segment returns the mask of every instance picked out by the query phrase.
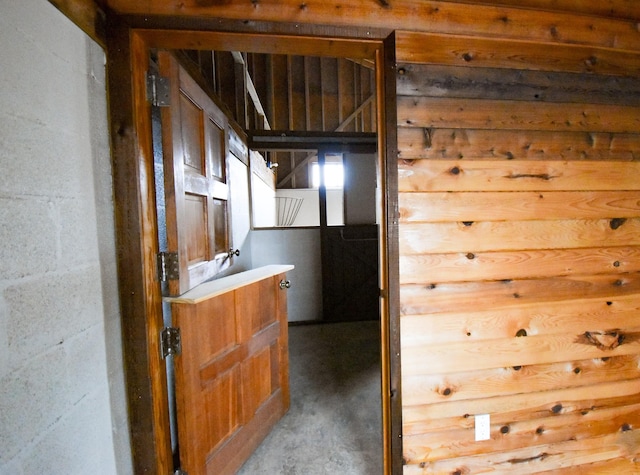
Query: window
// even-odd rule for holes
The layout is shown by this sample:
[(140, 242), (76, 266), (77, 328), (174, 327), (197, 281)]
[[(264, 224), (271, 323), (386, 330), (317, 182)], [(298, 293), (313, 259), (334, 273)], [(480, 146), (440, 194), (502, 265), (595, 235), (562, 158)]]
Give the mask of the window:
[[(326, 188), (340, 189), (344, 187), (344, 171), (342, 159), (342, 154), (327, 154), (325, 157), (324, 173), (325, 171), (325, 184)], [(311, 188), (319, 188), (320, 184), (320, 167), (318, 161), (311, 162), (310, 168), (311, 182)]]

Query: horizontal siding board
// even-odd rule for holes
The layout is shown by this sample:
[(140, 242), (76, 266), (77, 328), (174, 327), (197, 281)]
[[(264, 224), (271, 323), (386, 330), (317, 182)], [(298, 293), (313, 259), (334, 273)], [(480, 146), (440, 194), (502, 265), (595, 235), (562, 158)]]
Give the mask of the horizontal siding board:
[(579, 191), (573, 192), (562, 191), (558, 192), (460, 192), (456, 193), (444, 192), (403, 192), (399, 194), (399, 214), (401, 223), (524, 220), (537, 220), (543, 218), (547, 220), (566, 219), (605, 219), (614, 216), (621, 218), (631, 218), (640, 216), (640, 193), (636, 191)]
[[(463, 342), (451, 342), (423, 347), (406, 347), (402, 345), (402, 364), (403, 374), (409, 375), (434, 374), (463, 371), (468, 371), (569, 361), (610, 356), (636, 354), (640, 352), (640, 339), (630, 338), (612, 350), (603, 350), (591, 344), (584, 343), (579, 340), (585, 331), (594, 331), (585, 325), (581, 330), (572, 334), (534, 335), (517, 338)], [(624, 329), (625, 334), (630, 333), (634, 335), (640, 332), (640, 327)]]
[(466, 427), (474, 422), (467, 415), (488, 413), (493, 415), (494, 423), (504, 424), (514, 420), (537, 419), (550, 416), (620, 407), (638, 404), (637, 391), (638, 380), (623, 380), (621, 381), (611, 381), (590, 386), (588, 391), (585, 387), (577, 387), (548, 391), (524, 393), (474, 400), (451, 401), (433, 404), (405, 407), (403, 422), (404, 427), (413, 429), (412, 433), (421, 433), (431, 430), (438, 430), (449, 425), (453, 427)]
[(399, 159), (417, 159), (494, 160), (498, 159), (543, 160), (595, 160), (624, 161), (640, 159), (640, 134), (620, 134), (585, 132), (533, 131), (527, 130), (492, 130), (472, 129), (401, 127), (398, 131)]
[(425, 191), (605, 191), (640, 190), (640, 162), (559, 161), (495, 160), (476, 161), (442, 160), (433, 161), (425, 160), (405, 161), (399, 162), (398, 173), (398, 182), (399, 192)]
[(508, 473), (512, 475), (531, 475), (531, 473), (561, 475), (609, 475), (632, 474), (640, 473), (640, 461), (628, 456), (628, 451), (618, 445), (615, 441), (609, 446), (597, 439), (594, 446), (583, 444), (573, 441), (545, 446), (539, 446), (501, 454), (498, 460), (494, 455), (490, 459), (485, 456), (475, 456), (422, 464), (406, 465), (404, 471), (404, 475), (416, 475), (466, 473)]
[(636, 0), (581, 0), (579, 3), (574, 0), (474, 0), (474, 3), (479, 4), (514, 6), (522, 8), (527, 8), (550, 11), (560, 11), (589, 14), (601, 17), (608, 17), (632, 19), (640, 20), (640, 11), (638, 8)]
[(425, 97), (416, 97), (400, 96), (397, 101), (398, 109), (398, 127), (425, 127), (463, 129), (502, 129), (556, 131), (628, 133), (637, 133), (640, 128), (640, 115), (638, 108), (613, 105), (595, 104), (537, 103), (501, 100), (457, 99)]
[(463, 252), (444, 254), (400, 255), (400, 283), (425, 284), (432, 282), (461, 282), (491, 280), (518, 279), (593, 274), (604, 274), (640, 272), (640, 247), (617, 247), (613, 248), (599, 247), (598, 248), (574, 249), (525, 250), (509, 252)]
[(418, 285), (402, 285), (400, 289), (401, 299), (401, 315), (409, 315), (454, 312), (477, 311), (484, 308), (493, 309), (519, 307), (525, 305), (572, 301), (586, 299), (601, 299), (615, 305), (618, 298), (625, 298), (640, 294), (640, 277), (637, 273), (622, 276), (612, 275), (558, 277), (547, 279), (513, 280), (484, 282), (472, 282)]
[(464, 36), (446, 35), (406, 31), (396, 31), (397, 60), (402, 63), (414, 63), (491, 68), (526, 69), (544, 71), (560, 71), (578, 73), (590, 73), (636, 77), (640, 71), (640, 56), (634, 51), (578, 45), (571, 45), (554, 42), (547, 45), (543, 52), (539, 43), (529, 41), (507, 40), (495, 38), (483, 38)]
[(397, 95), (402, 96), (422, 96), (471, 99), (525, 101), (535, 102), (586, 103), (595, 104), (615, 104), (627, 106), (640, 106), (640, 82), (635, 78), (586, 74), (502, 69), (496, 68), (478, 68), (407, 63), (397, 65)]
[(400, 254), (404, 256), (429, 253), (470, 253), (493, 251), (502, 251), (593, 248), (602, 246), (613, 247), (640, 246), (640, 217), (624, 220), (609, 219), (593, 220), (516, 221), (433, 223), (408, 223), (401, 226), (399, 232)]
[(588, 386), (614, 380), (623, 380), (640, 379), (640, 363), (637, 354), (610, 358), (604, 360), (600, 358), (567, 362), (492, 369), (478, 371), (428, 375), (406, 376), (402, 377), (403, 405), (412, 406), (513, 395), (522, 393), (522, 388), (525, 384), (528, 392), (536, 392)]
[[(246, 0), (207, 1), (191, 0), (177, 2), (173, 0), (156, 0), (152, 2), (133, 2), (129, 0), (109, 0), (109, 5), (115, 12), (145, 15), (177, 15), (201, 19), (235, 19), (249, 22), (260, 21), (289, 22), (299, 24), (357, 27), (367, 28), (363, 34), (372, 29), (421, 31), (437, 33), (520, 39), (546, 43), (584, 44), (609, 48), (640, 50), (640, 34), (637, 30), (635, 21), (596, 17), (586, 14), (538, 11), (533, 15), (525, 9), (501, 6), (464, 4), (453, 2), (418, 0), (400, 0), (392, 2), (373, 2), (369, 0), (307, 0), (302, 4), (297, 0), (260, 0), (258, 7), (247, 7)], [(317, 34), (332, 32), (326, 27)]]
[[(403, 348), (427, 347), (449, 343), (459, 343), (512, 338), (524, 330), (528, 336), (566, 334), (579, 335), (587, 331), (601, 331), (618, 328), (622, 330), (639, 325), (640, 321), (637, 316), (640, 310), (640, 300), (637, 295), (620, 299), (614, 302), (601, 299), (584, 299), (567, 302), (545, 302), (504, 309), (486, 309), (471, 311), (421, 315), (406, 315), (401, 318), (401, 335)], [(637, 337), (633, 334), (629, 339)]]
[(600, 437), (607, 433), (617, 433), (624, 424), (636, 427), (640, 422), (640, 403), (623, 407), (592, 411), (585, 415), (574, 413), (529, 420), (497, 422), (491, 426), (492, 439), (479, 443), (475, 441), (473, 428), (462, 428), (437, 431), (417, 435), (405, 434), (402, 440), (407, 447), (406, 452), (415, 454), (414, 462), (426, 460), (430, 461), (469, 456), (485, 452), (507, 452), (533, 445), (560, 443), (574, 439), (581, 440)]

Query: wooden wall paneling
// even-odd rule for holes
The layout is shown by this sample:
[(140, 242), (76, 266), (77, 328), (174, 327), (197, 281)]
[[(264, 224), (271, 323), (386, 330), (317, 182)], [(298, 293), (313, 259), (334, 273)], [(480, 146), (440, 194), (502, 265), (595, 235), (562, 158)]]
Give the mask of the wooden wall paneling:
[(338, 82), (338, 62), (336, 58), (327, 58), (323, 57), (321, 60), (321, 74), (322, 102), (322, 108), (323, 126), (322, 130), (328, 131), (336, 129), (340, 123), (338, 119), (339, 115), (339, 110), (338, 95), (339, 91)]
[(627, 134), (617, 134), (602, 132), (573, 132), (522, 130), (492, 130), (474, 129), (402, 127), (398, 129), (399, 155), (400, 159), (469, 159), (480, 160), (484, 159), (561, 160), (604, 160), (623, 161), (640, 159), (640, 135), (635, 133)]
[[(595, 402), (588, 399), (584, 401), (571, 401), (578, 409), (563, 407), (563, 413), (555, 415), (549, 407), (537, 411), (533, 408), (496, 414), (495, 423), (490, 430), (496, 435), (490, 441), (476, 442), (473, 437), (473, 418), (470, 416), (469, 426), (456, 428), (453, 421), (461, 421), (462, 417), (438, 420), (441, 425), (441, 430), (429, 430), (428, 432), (406, 435), (409, 458), (413, 464), (426, 460), (433, 461), (451, 458), (462, 458), (488, 452), (506, 453), (513, 450), (532, 449), (530, 445), (533, 438), (537, 447), (545, 445), (564, 442), (573, 438), (583, 441), (593, 438), (597, 439), (607, 434), (620, 433), (623, 426), (631, 427), (636, 426), (640, 420), (639, 404), (629, 404), (618, 407), (604, 408), (588, 411), (588, 404)], [(486, 462), (493, 457), (484, 457)], [(529, 419), (531, 412), (536, 416)], [(540, 413), (548, 413), (547, 417)]]
[(274, 55), (271, 57), (270, 76), (270, 81), (273, 86), (271, 92), (271, 100), (272, 120), (271, 125), (273, 130), (289, 130), (289, 98), (288, 94), (289, 86), (287, 70), (287, 55)]
[(476, 161), (442, 160), (435, 161), (423, 160), (403, 160), (399, 165), (399, 192), (411, 192), (432, 191), (436, 192), (453, 191), (459, 192), (484, 191), (575, 191), (586, 190), (599, 191), (638, 190), (640, 186), (636, 178), (640, 168), (640, 162), (592, 161), (574, 161), (480, 160)]
[(627, 219), (621, 226), (616, 227), (616, 221), (607, 219), (603, 220), (499, 221), (452, 223), (407, 223), (400, 227), (400, 248), (403, 255), (430, 253), (461, 253), (491, 251), (507, 251), (582, 248), (592, 248), (602, 246), (640, 246), (640, 218)]
[(405, 392), (404, 402), (407, 407), (439, 403), (450, 401), (459, 401), (520, 394), (525, 383), (529, 392), (539, 392), (567, 388), (585, 387), (603, 383), (613, 378), (617, 380), (631, 380), (640, 378), (637, 355), (620, 356), (544, 364), (498, 368), (476, 371), (465, 371), (447, 374), (405, 376), (402, 381)]
[(605, 409), (634, 405), (638, 403), (633, 390), (634, 380), (603, 383), (593, 386), (593, 392), (584, 387), (566, 388), (532, 393), (528, 399), (516, 394), (492, 398), (484, 401), (476, 400), (452, 401), (426, 405), (411, 406), (405, 409), (405, 426), (410, 428), (413, 435), (427, 434), (431, 430), (439, 431), (448, 426), (461, 428), (473, 426), (473, 419), (468, 420), (470, 415), (477, 414), (478, 407), (484, 406), (486, 410), (496, 414), (496, 424), (503, 424), (510, 420), (526, 421), (528, 416), (533, 420), (555, 415), (568, 415), (585, 412), (584, 416)]
[[(515, 306), (501, 307), (455, 312), (403, 315), (402, 320), (402, 339), (404, 348), (413, 348), (450, 342), (472, 342), (538, 335), (567, 334), (582, 335), (586, 328), (596, 329), (633, 327), (639, 323), (633, 317), (639, 308), (640, 296), (633, 294), (610, 301), (600, 298), (575, 298), (571, 300), (525, 303)], [(637, 337), (633, 335), (628, 340), (632, 340)]]
[(572, 0), (472, 0), (476, 4), (497, 5), (512, 6), (551, 11), (561, 11), (586, 14), (601, 17), (608, 17), (626, 19), (633, 19), (640, 20), (640, 13), (634, 0), (583, 0), (578, 4)]
[(228, 111), (236, 111), (235, 92), (236, 94), (236, 68), (234, 59), (229, 51), (215, 51), (214, 55), (214, 59), (216, 70), (215, 72), (217, 85), (216, 95), (224, 104)]
[(291, 126), (289, 130), (297, 130), (302, 131), (307, 130), (307, 124), (306, 115), (307, 107), (305, 91), (306, 89), (306, 81), (304, 63), (304, 57), (296, 56), (289, 56), (289, 69), (290, 73), (289, 80), (291, 94), (290, 99), (291, 120), (290, 121)]
[[(581, 13), (537, 11), (533, 12), (524, 8), (444, 1), (400, 0), (393, 2), (372, 2), (368, 0), (361, 0), (346, 2), (342, 0), (307, 0), (302, 9), (298, 0), (262, 1), (258, 8), (248, 8), (244, 0), (229, 0), (221, 4), (203, 4), (197, 0), (182, 1), (172, 0), (160, 0), (150, 3), (133, 2), (129, 0), (108, 0), (108, 5), (118, 13), (145, 15), (176, 15), (177, 11), (182, 17), (219, 18), (255, 21), (291, 22), (301, 24), (308, 24), (379, 28), (449, 34), (517, 39), (546, 43), (571, 43), (634, 50), (639, 50), (640, 37), (635, 20), (621, 20), (582, 14), (580, 8), (573, 6)], [(398, 47), (402, 45), (402, 38), (398, 37)]]
[[(405, 474), (410, 475), (430, 473), (434, 474), (463, 472), (476, 473), (503, 471), (517, 475), (528, 475), (532, 473), (541, 473), (570, 475), (599, 475), (627, 473), (635, 473), (640, 467), (640, 462), (627, 456), (631, 451), (626, 447), (621, 447), (614, 436), (603, 438), (598, 438), (588, 443), (581, 441), (574, 441), (564, 442), (511, 451), (488, 459), (480, 455), (458, 459), (429, 462), (407, 466)], [(632, 433), (625, 438), (633, 440), (638, 434)], [(621, 458), (608, 459), (617, 456)]]
[[(343, 58), (339, 58), (337, 63), (338, 69), (338, 96), (339, 124), (342, 124), (345, 119), (358, 107), (359, 103), (356, 103), (355, 67), (353, 63)], [(341, 130), (353, 132), (357, 131), (355, 126), (356, 120)]]
[(401, 284), (410, 283), (453, 282), (514, 279), (527, 279), (590, 274), (606, 274), (640, 272), (640, 247), (622, 247), (603, 247), (576, 249), (520, 250), (508, 252), (462, 252), (443, 254), (402, 255), (400, 259)]
[(307, 101), (308, 121), (307, 130), (323, 130), (322, 97), (322, 88), (321, 65), (320, 58), (316, 57), (305, 57), (307, 75), (306, 73), (308, 103)]
[(640, 197), (637, 191), (624, 191), (607, 190), (603, 191), (533, 191), (461, 192), (451, 193), (450, 191), (401, 193), (399, 197), (400, 219), (402, 223), (422, 222), (458, 222), (516, 220), (535, 220), (543, 218), (550, 220), (567, 219), (606, 219), (615, 216), (619, 218), (634, 218), (640, 214)]
[[(585, 328), (583, 332), (574, 334), (534, 335), (520, 338), (500, 339), (485, 341), (457, 342), (448, 342), (427, 347), (402, 347), (402, 367), (403, 375), (434, 374), (495, 368), (578, 360), (607, 356), (630, 355), (640, 353), (640, 342), (631, 338), (613, 349), (604, 351), (593, 344), (583, 342), (579, 337), (586, 331), (598, 331), (609, 330), (598, 327), (594, 329)], [(640, 329), (640, 325), (622, 330), (623, 334), (629, 333), (636, 335)], [(482, 407), (487, 401), (478, 402), (477, 407)], [(637, 390), (638, 381), (634, 379), (633, 383)], [(534, 397), (529, 392), (527, 398)], [(484, 412), (478, 410), (475, 414)]]
[[(462, 36), (401, 31), (398, 35), (398, 58), (399, 62), (451, 65), (456, 66), (472, 66), (486, 68), (531, 69), (531, 70), (588, 73), (636, 77), (640, 71), (640, 57), (636, 49), (613, 49), (609, 47), (599, 47), (576, 44), (565, 44), (555, 41), (546, 45), (528, 40), (499, 39), (486, 37)], [(429, 48), (424, 48), (423, 44), (429, 44)], [(545, 54), (540, 54), (543, 47)]]
[(439, 283), (434, 281), (428, 284), (404, 284), (400, 290), (402, 315), (473, 311), (483, 308), (494, 308), (511, 307), (535, 303), (569, 301), (590, 298), (599, 298), (614, 305), (618, 298), (640, 293), (640, 279), (637, 274), (626, 274), (624, 275), (607, 275), (559, 277), (547, 279), (504, 280), (500, 281)]
[(637, 77), (605, 76), (588, 73), (573, 73), (521, 70), (498, 68), (488, 68), (405, 63), (398, 65), (398, 96), (424, 96), (494, 100), (510, 100), (534, 102), (587, 103), (594, 104), (614, 104), (632, 106), (640, 106), (640, 82)]
[(599, 104), (541, 103), (530, 103), (519, 101), (435, 98), (431, 97), (415, 97), (399, 96), (398, 101), (398, 127), (480, 129), (535, 130), (587, 132), (634, 133), (640, 129), (640, 117), (637, 107)]

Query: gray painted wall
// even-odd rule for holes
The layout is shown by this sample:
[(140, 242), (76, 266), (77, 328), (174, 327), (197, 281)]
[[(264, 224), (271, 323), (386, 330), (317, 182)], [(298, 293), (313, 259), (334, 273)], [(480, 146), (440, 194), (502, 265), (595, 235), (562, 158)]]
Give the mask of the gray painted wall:
[(104, 60), (103, 51), (45, 0), (4, 1), (0, 6), (0, 43), (3, 47), (0, 74), (0, 332), (0, 473), (24, 474), (127, 474), (132, 472), (125, 397), (115, 259), (112, 188), (107, 125)]

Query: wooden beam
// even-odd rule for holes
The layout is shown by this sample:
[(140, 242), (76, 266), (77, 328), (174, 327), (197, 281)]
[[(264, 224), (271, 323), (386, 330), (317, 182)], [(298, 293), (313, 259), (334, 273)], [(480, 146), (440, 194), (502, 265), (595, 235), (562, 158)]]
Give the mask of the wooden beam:
[(106, 48), (107, 39), (106, 38), (106, 11), (93, 0), (48, 0), (52, 4), (73, 22), (91, 38), (99, 44), (102, 48)]
[(155, 269), (158, 249), (153, 156), (150, 117), (150, 106), (145, 97), (147, 68), (149, 63), (148, 51), (138, 36), (132, 36), (126, 24), (112, 23), (109, 29), (107, 56), (107, 84), (109, 99), (111, 146), (113, 165), (118, 278), (126, 379), (134, 473), (150, 473), (165, 474), (174, 472), (170, 435), (167, 393), (166, 368), (160, 354), (159, 334), (163, 327), (162, 296)]
[(269, 124), (268, 119), (259, 96), (255, 87), (255, 85), (245, 63), (242, 53), (236, 51), (232, 51), (232, 55), (236, 63), (242, 64), (245, 75), (245, 83), (247, 91), (259, 116), (262, 120), (262, 125), (265, 130), (270, 130), (271, 128)]
[[(499, 6), (486, 4), (445, 1), (409, 0), (396, 0), (388, 6), (369, 0), (307, 0), (301, 4), (299, 0), (262, 0), (249, 8), (246, 0), (227, 0), (223, 2), (204, 2), (197, 0), (157, 0), (153, 2), (145, 2), (126, 0), (109, 0), (108, 5), (120, 14), (153, 15), (232, 19), (250, 21), (262, 21), (359, 27), (384, 28), (391, 30), (415, 31), (525, 40), (543, 43), (558, 43), (577, 44), (640, 51), (640, 35), (634, 18), (622, 20), (592, 16), (592, 11), (584, 11), (577, 7), (578, 13), (558, 11), (527, 10), (518, 6)], [(632, 2), (622, 11), (637, 18), (632, 12), (636, 8)]]

